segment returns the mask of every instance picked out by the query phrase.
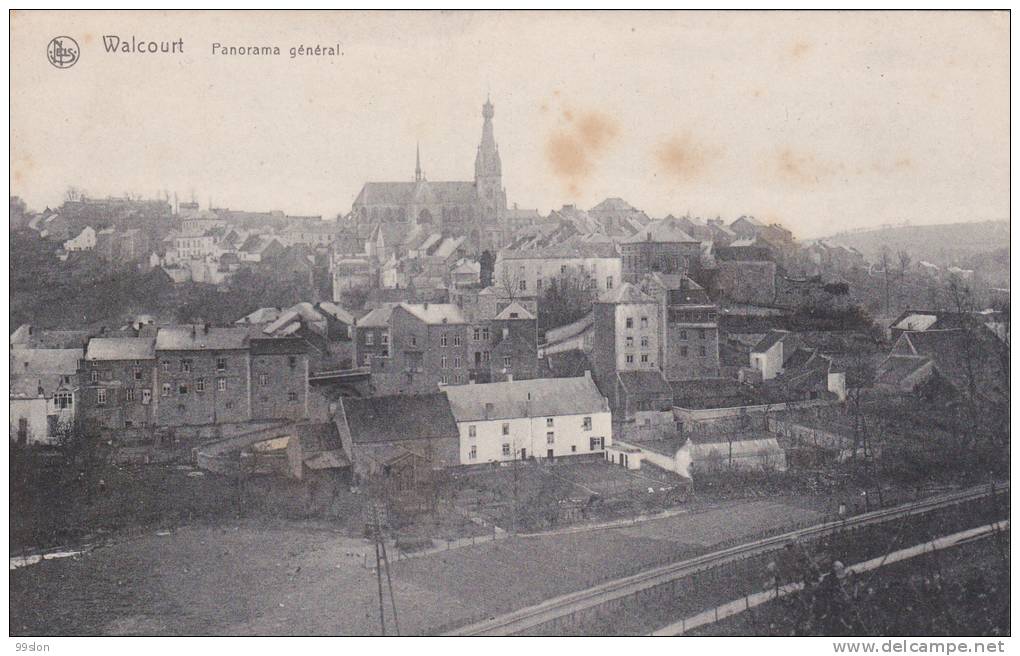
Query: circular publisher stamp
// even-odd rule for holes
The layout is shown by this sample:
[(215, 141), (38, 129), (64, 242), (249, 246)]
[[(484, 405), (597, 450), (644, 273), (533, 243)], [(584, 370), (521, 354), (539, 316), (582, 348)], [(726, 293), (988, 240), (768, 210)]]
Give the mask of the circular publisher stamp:
[(62, 69), (71, 67), (78, 61), (80, 52), (78, 43), (72, 38), (68, 36), (59, 36), (52, 39), (47, 46), (47, 57), (49, 62), (54, 66)]

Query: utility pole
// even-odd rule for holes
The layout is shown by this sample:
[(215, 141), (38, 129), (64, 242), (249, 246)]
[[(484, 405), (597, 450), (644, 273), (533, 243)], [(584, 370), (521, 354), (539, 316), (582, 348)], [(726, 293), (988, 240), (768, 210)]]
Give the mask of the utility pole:
[(386, 629), (383, 596), (381, 564), (380, 539), (380, 527), (377, 507), (373, 504), (374, 529), (373, 531), (374, 535), (378, 594), (379, 614), (382, 636), (386, 636)]

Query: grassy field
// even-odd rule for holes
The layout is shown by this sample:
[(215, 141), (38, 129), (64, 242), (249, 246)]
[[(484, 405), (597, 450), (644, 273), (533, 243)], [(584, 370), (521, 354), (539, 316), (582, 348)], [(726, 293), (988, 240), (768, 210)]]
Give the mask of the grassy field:
[[(361, 635), (379, 633), (375, 575), (364, 563), (374, 558), (370, 543), (341, 534), (335, 524), (316, 522), (236, 520), (182, 527), (165, 536), (149, 532), (99, 548), (79, 557), (47, 561), (10, 572), (10, 633), (32, 635), (125, 634), (187, 635), (196, 634), (288, 635), (321, 634)], [(762, 530), (822, 519), (810, 500), (777, 499), (725, 503), (626, 527), (501, 540), (394, 562), (391, 569), (402, 633), (434, 632), (439, 627), (517, 608), (674, 559), (688, 557), (734, 539), (758, 537)]]

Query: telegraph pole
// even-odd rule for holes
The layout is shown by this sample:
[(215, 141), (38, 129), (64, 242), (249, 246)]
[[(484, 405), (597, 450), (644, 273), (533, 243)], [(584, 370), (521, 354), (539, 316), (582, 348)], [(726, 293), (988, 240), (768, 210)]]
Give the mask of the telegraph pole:
[(381, 627), (381, 635), (386, 636), (386, 631), (383, 596), (380, 545), (380, 528), (378, 516), (378, 510), (373, 502), (374, 530), (374, 536), (378, 593), (379, 615)]

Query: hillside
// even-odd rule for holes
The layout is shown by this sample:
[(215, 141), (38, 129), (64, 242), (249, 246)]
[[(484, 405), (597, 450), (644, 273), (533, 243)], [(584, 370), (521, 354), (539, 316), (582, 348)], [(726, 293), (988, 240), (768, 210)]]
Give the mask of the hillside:
[(976, 255), (1008, 247), (1010, 226), (1009, 221), (989, 221), (983, 222), (917, 226), (913, 225), (895, 226), (859, 232), (837, 234), (827, 239), (833, 242), (856, 248), (870, 261), (876, 261), (882, 247), (888, 247), (893, 254), (900, 250), (908, 251), (914, 260), (925, 260), (941, 266), (961, 265)]

